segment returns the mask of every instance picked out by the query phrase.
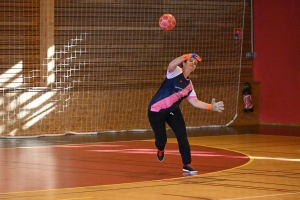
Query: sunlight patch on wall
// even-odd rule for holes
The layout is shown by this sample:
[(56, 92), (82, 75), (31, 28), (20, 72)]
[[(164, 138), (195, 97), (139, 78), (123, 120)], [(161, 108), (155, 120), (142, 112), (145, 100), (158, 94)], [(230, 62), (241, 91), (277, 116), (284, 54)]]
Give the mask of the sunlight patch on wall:
[(10, 131), (9, 135), (11, 136), (15, 136), (15, 135), (18, 131), (17, 127), (16, 129), (15, 129), (11, 131)]
[(42, 104), (46, 102), (53, 97), (56, 93), (57, 92), (48, 92), (46, 93), (32, 101), (23, 107), (23, 109), (32, 109), (37, 108), (42, 105)]
[(5, 130), (5, 125), (0, 125), (0, 134), (2, 134)]
[(48, 82), (47, 85), (51, 85), (50, 84), (55, 82), (55, 76), (54, 72), (55, 66), (55, 60), (53, 59), (55, 55), (55, 47), (53, 44), (52, 46), (48, 48), (47, 52), (48, 52), (47, 54), (50, 59), (48, 59), (47, 68), (47, 78)]
[(0, 74), (0, 87), (17, 87), (22, 85), (23, 81), (23, 77), (22, 73), (23, 67), (23, 61), (21, 61), (19, 62), (11, 67), (11, 68), (4, 72), (5, 73)]
[(37, 111), (37, 112), (32, 114), (33, 118), (27, 122), (22, 126), (22, 129), (25, 130), (29, 128), (40, 121), (43, 118), (47, 115), (54, 111), (56, 107), (54, 104), (55, 103), (50, 103), (48, 104), (42, 108)]
[(21, 105), (27, 102), (31, 99), (36, 95), (38, 94), (36, 93), (30, 92), (26, 92), (22, 94), (21, 94), (18, 99), (19, 106), (20, 105)]

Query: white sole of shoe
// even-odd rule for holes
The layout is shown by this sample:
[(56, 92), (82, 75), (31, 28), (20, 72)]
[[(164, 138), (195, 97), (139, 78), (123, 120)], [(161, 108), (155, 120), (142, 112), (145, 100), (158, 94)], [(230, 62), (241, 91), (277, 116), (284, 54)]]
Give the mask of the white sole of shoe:
[(191, 174), (197, 174), (199, 172), (197, 171), (191, 171), (183, 169), (183, 171)]

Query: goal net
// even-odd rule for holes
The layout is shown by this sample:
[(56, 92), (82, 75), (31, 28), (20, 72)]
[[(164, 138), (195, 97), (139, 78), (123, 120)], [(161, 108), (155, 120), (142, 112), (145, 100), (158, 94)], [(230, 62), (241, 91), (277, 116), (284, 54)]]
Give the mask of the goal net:
[[(220, 0), (210, 1), (198, 0), (185, 1), (131, 0), (127, 1), (97, 0), (44, 0), (5, 0), (1, 2), (0, 19), (1, 30), (0, 43), (1, 68), (0, 81), (0, 114), (1, 118), (0, 137), (23, 137), (72, 133), (95, 133), (113, 131), (138, 130), (149, 130), (150, 126), (147, 117), (147, 109), (149, 101), (163, 82), (169, 62), (175, 58), (187, 53), (197, 53), (203, 60), (191, 76), (192, 81), (199, 100), (210, 103), (212, 98), (225, 103), (225, 110), (222, 114), (205, 110), (196, 109), (186, 101), (182, 102), (181, 107), (187, 127), (226, 126), (234, 120), (237, 114), (237, 108), (243, 39), (242, 38), (245, 10), (245, 0)], [(165, 32), (160, 29), (158, 20), (164, 13), (170, 13), (176, 18), (177, 24), (173, 31)]]

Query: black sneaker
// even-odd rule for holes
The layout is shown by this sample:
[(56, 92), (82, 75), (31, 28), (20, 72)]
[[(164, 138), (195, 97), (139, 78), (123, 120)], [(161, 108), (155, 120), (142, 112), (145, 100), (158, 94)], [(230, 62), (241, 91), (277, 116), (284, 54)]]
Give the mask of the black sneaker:
[(190, 165), (184, 165), (183, 167), (183, 171), (186, 172), (190, 173), (191, 174), (195, 174), (199, 172), (196, 170), (189, 164)]
[(158, 150), (157, 153), (157, 157), (160, 162), (162, 162), (164, 159), (164, 151), (162, 151)]

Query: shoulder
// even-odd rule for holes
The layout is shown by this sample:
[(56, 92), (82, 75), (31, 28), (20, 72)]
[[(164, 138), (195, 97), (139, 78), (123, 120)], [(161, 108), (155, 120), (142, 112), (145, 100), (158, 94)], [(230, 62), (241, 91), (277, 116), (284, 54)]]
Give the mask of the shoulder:
[(174, 70), (170, 72), (170, 71), (167, 70), (166, 78), (167, 77), (169, 79), (173, 78), (179, 75), (180, 74), (182, 74), (182, 67), (181, 69), (178, 65)]

